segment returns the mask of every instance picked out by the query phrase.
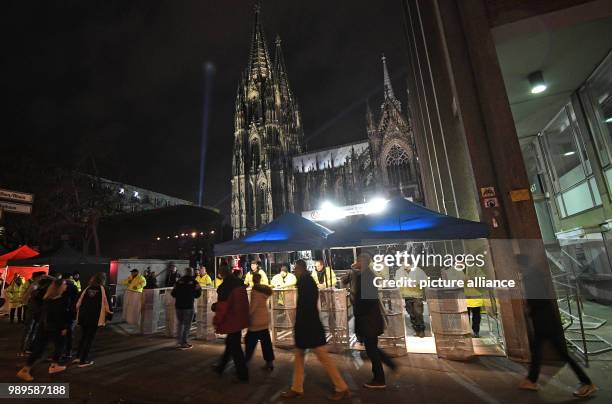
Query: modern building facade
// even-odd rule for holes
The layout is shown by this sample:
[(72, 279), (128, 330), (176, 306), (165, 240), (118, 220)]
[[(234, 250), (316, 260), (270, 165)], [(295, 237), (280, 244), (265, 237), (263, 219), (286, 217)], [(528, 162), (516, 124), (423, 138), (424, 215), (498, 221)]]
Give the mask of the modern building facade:
[[(488, 276), (500, 279), (516, 279), (522, 287), (527, 285), (523, 264), (527, 261), (542, 280), (544, 296), (555, 297), (559, 309), (549, 314), (559, 320), (557, 330), (584, 360), (610, 350), (609, 337), (612, 333), (607, 324), (612, 314), (607, 302), (611, 273), (608, 237), (611, 193), (608, 179), (610, 166), (609, 136), (612, 122), (610, 101), (612, 6), (606, 1), (560, 0), (555, 2), (511, 0), (402, 0), (410, 64), (408, 85), (412, 95), (410, 100), (426, 205), (436, 211), (490, 223), (492, 239), (477, 247), (468, 243), (452, 246), (459, 249), (481, 248), (489, 250)], [(508, 356), (520, 361), (529, 360), (530, 318), (525, 309), (525, 294), (508, 299), (501, 291), (492, 291), (499, 311), (486, 313), (500, 323), (503, 347)]]

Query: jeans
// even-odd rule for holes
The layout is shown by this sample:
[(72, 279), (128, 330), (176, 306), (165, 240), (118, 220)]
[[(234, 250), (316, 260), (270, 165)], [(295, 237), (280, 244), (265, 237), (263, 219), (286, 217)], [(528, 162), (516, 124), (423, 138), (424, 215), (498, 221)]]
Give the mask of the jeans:
[(188, 343), (188, 339), (191, 327), (192, 320), (194, 315), (194, 309), (176, 309), (177, 329), (177, 341), (179, 345), (185, 345)]
[(246, 342), (245, 357), (245, 361), (249, 362), (254, 352), (256, 345), (260, 341), (263, 357), (266, 362), (272, 362), (275, 358), (271, 339), (270, 334), (268, 329), (257, 331), (248, 331), (245, 338)]
[(54, 352), (51, 360), (55, 363), (59, 361), (62, 355), (65, 342), (60, 330), (53, 331), (40, 329), (35, 339), (32, 352), (26, 361), (26, 365), (30, 367), (44, 354), (49, 342), (52, 341), (54, 345)]
[(408, 297), (404, 299), (405, 303), (406, 310), (409, 315), (412, 327), (415, 332), (420, 332), (425, 330), (424, 316), (423, 314), (424, 310), (423, 299), (421, 298)]
[(474, 335), (478, 335), (480, 330), (481, 316), (481, 307), (468, 307), (468, 314), (471, 315), (472, 321), (472, 328)]
[(17, 318), (19, 323), (23, 322), (23, 318), (22, 316), (23, 310), (23, 306), (21, 306), (17, 308), (10, 308), (10, 323), (14, 323), (15, 315), (16, 312), (17, 314)]
[(222, 372), (231, 356), (239, 379), (244, 380), (248, 380), (248, 372), (244, 355), (241, 344), (241, 330), (236, 332), (227, 334), (225, 341), (225, 350), (217, 367), (218, 371)]
[(78, 348), (77, 355), (81, 363), (88, 361), (89, 352), (93, 343), (96, 333), (98, 329), (98, 324), (93, 325), (81, 326), (81, 338), (79, 342)]
[(385, 383), (385, 376), (382, 364), (388, 365), (391, 369), (395, 369), (396, 365), (386, 353), (378, 348), (378, 339), (377, 335), (372, 337), (364, 337), (364, 343), (366, 352), (371, 362), (372, 367), (373, 379), (376, 382)]
[[(340, 392), (348, 390), (348, 386), (340, 374), (333, 360), (324, 346), (320, 346), (312, 349), (320, 363), (322, 364), (333, 384), (336, 392)], [(296, 348), (295, 351), (293, 380), (291, 390), (299, 393), (303, 393), (304, 372), (305, 350)]]
[(542, 349), (544, 341), (548, 340), (554, 349), (565, 362), (569, 364), (571, 368), (578, 378), (581, 383), (586, 384), (592, 384), (591, 380), (581, 367), (578, 364), (569, 354), (563, 337), (561, 336), (556, 336), (544, 335), (536, 333), (531, 347), (532, 359), (529, 370), (528, 379), (534, 383), (536, 383), (538, 379), (541, 367), (542, 357)]

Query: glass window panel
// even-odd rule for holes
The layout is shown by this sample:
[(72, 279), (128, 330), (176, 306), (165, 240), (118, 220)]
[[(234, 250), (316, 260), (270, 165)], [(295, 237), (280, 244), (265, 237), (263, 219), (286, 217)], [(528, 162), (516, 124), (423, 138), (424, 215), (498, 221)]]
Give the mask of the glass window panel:
[(566, 212), (565, 214), (565, 209), (563, 204), (562, 195), (557, 195), (556, 197), (556, 201), (558, 209), (560, 213), (560, 216), (563, 217), (567, 216)]
[(565, 202), (566, 212), (568, 216), (578, 213), (591, 208), (594, 206), (589, 187), (587, 181), (567, 191), (562, 193), (564, 204)]
[(612, 189), (612, 168), (608, 168), (605, 172), (605, 175), (608, 186), (608, 189)]
[(580, 155), (581, 151), (577, 147), (574, 131), (566, 112), (565, 107), (551, 122), (544, 131), (544, 137), (557, 182), (558, 190), (564, 190), (572, 186), (585, 179), (585, 174), (584, 169), (581, 163)]
[(589, 182), (594, 200), (596, 206), (598, 206), (602, 204), (601, 196), (599, 191), (598, 188), (595, 178), (591, 178), (590, 177)]
[[(596, 134), (595, 138), (598, 140), (597, 147), (602, 149), (606, 146), (607, 150), (599, 150), (602, 157), (602, 161), (605, 165), (609, 164), (608, 154), (612, 144), (612, 53), (604, 61), (593, 76), (588, 81), (586, 85), (586, 93), (589, 99), (589, 104), (592, 108), (592, 116), (590, 118), (591, 127)], [(599, 143), (603, 141), (604, 145)]]

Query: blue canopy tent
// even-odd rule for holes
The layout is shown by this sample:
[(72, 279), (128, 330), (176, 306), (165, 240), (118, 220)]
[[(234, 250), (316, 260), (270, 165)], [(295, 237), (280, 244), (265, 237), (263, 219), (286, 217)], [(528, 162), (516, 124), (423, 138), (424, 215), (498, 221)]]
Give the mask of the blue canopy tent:
[(327, 248), (335, 248), (369, 246), (395, 244), (410, 241), (426, 241), (486, 238), (489, 234), (488, 224), (448, 216), (431, 210), (400, 197), (396, 197), (389, 201), (382, 212), (365, 216), (327, 237)]
[(218, 257), (222, 256), (264, 253), (275, 253), (319, 249), (324, 249), (326, 238), (332, 231), (301, 216), (290, 212), (288, 212), (257, 230), (240, 238), (214, 245), (214, 254)]

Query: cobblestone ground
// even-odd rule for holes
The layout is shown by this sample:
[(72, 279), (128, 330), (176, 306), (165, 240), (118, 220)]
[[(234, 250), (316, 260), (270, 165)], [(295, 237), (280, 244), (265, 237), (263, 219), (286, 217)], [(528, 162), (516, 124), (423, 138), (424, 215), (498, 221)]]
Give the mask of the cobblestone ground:
[[(159, 336), (150, 337), (126, 335), (120, 328), (112, 327), (99, 331), (92, 354), (96, 365), (86, 368), (71, 367), (65, 372), (49, 376), (46, 371), (46, 363), (39, 363), (32, 372), (36, 382), (70, 382), (71, 399), (60, 402), (69, 403), (281, 403), (280, 393), (289, 385), (292, 373), (292, 356), (290, 352), (276, 349), (277, 361), (271, 374), (259, 369), (263, 362), (259, 351), (250, 365), (250, 384), (236, 384), (232, 382), (233, 373), (231, 368), (220, 378), (210, 368), (224, 349), (221, 341), (213, 343), (194, 342), (194, 349), (177, 352), (173, 340)], [(432, 403), (533, 403), (540, 402), (557, 403), (575, 401), (571, 395), (576, 382), (569, 368), (545, 367), (542, 380), (543, 388), (537, 393), (516, 390), (516, 385), (525, 373), (524, 366), (499, 357), (483, 357), (468, 363), (446, 361), (431, 355), (411, 354), (398, 359), (399, 371), (396, 375), (388, 374), (388, 389), (381, 391), (367, 391), (360, 386), (371, 378), (370, 364), (358, 351), (351, 354), (333, 355), (350, 388), (352, 396), (344, 402), (357, 403), (391, 403), (395, 402)], [(6, 317), (0, 319), (0, 382), (18, 382), (15, 374), (24, 361), (15, 355), (22, 326), (9, 324)], [(306, 365), (305, 397), (301, 400), (310, 403), (327, 402), (326, 396), (332, 389), (324, 371), (312, 355), (308, 355)], [(611, 379), (610, 362), (597, 362), (588, 370), (601, 389), (591, 403), (611, 403), (612, 397), (606, 385)], [(53, 400), (30, 400), (21, 402), (50, 402)]]

